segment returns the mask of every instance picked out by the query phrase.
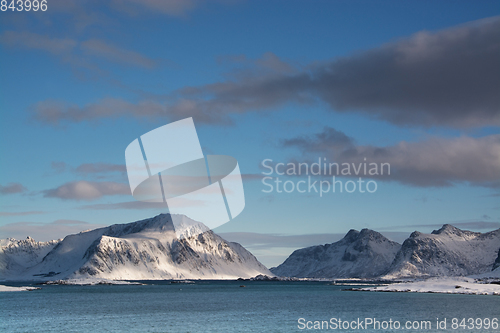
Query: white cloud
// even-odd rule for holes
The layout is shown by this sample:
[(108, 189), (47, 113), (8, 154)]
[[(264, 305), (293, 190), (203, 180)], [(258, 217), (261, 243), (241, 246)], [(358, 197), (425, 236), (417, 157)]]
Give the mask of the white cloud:
[(112, 182), (102, 182), (80, 181), (75, 181), (73, 182), (66, 183), (56, 188), (50, 189), (43, 191), (45, 197), (59, 198), (65, 200), (86, 200), (88, 201), (97, 199), (103, 196), (122, 195), (130, 195), (130, 189), (127, 184)]

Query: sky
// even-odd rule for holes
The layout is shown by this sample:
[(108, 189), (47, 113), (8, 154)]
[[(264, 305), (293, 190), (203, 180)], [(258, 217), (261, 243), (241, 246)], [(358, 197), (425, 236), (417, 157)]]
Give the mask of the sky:
[[(498, 1), (248, 1), (145, 0), (75, 1), (47, 0), (47, 11), (0, 11), (0, 117), (0, 238), (24, 239), (28, 235), (42, 242), (93, 228), (149, 218), (167, 210), (135, 201), (131, 194), (126, 173), (124, 152), (129, 143), (143, 134), (174, 121), (192, 117), (205, 155), (228, 155), (237, 159), (243, 178), (246, 206), (241, 215), (213, 230), (229, 240), (241, 242), (267, 266), (279, 265), (295, 248), (338, 241), (349, 229), (372, 228), (401, 243), (414, 230), (428, 233), (446, 223), (465, 229), (482, 232), (500, 228), (500, 6)], [(337, 191), (331, 190), (332, 173), (316, 175), (290, 171), (293, 166), (315, 164), (319, 161), (370, 169), (376, 164), (379, 172), (336, 173)], [(390, 173), (379, 174), (381, 164), (390, 165)], [(316, 190), (319, 184), (329, 191)]]

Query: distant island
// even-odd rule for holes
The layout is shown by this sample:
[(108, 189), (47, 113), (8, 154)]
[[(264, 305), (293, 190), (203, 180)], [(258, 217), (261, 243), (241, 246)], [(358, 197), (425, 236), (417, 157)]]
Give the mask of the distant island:
[(401, 244), (390, 240), (376, 231), (365, 229), (360, 231), (350, 230), (341, 241), (296, 250), (279, 266), (268, 269), (240, 244), (226, 241), (201, 224), (183, 215), (161, 214), (155, 217), (131, 223), (114, 225), (67, 236), (63, 239), (40, 243), (29, 237), (25, 240), (5, 239), (0, 241), (0, 281), (44, 281), (52, 283), (69, 284), (122, 283), (118, 281), (151, 280), (206, 280), (239, 279), (271, 281), (333, 280), (352, 279), (355, 285), (360, 280), (391, 284), (375, 287), (354, 289), (366, 291), (407, 291), (461, 293), (500, 294), (500, 229), (485, 233), (466, 231), (447, 224), (429, 234), (414, 232)]

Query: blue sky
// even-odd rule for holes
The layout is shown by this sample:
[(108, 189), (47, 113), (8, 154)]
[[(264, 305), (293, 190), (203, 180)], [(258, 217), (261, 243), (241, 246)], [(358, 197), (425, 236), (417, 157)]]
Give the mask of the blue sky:
[[(265, 264), (275, 265), (294, 248), (326, 241), (324, 235), (331, 235), (332, 242), (353, 227), (408, 234), (417, 229), (426, 233), (447, 222), (469, 230), (484, 231), (500, 227), (499, 189), (500, 185), (499, 21), (500, 6), (497, 1), (311, 1), (148, 1), (70, 2), (49, 0), (47, 12), (0, 12), (0, 109), (1, 115), (0, 238), (31, 236), (40, 241), (95, 227), (141, 219), (163, 212), (157, 209), (132, 209), (124, 165), (124, 150), (131, 141), (150, 130), (176, 120), (193, 117), (204, 153), (235, 156), (244, 175), (246, 208), (236, 219), (214, 230), (246, 244)], [(392, 175), (374, 179), (378, 185), (376, 193), (330, 193), (320, 197), (315, 193), (263, 193), (261, 162), (265, 159), (286, 163), (315, 161), (319, 158), (355, 164), (363, 159), (391, 164)], [(75, 190), (75, 183), (82, 182), (93, 188), (93, 195)], [(286, 235), (310, 235), (303, 243)], [(258, 237), (271, 233), (275, 239), (268, 243)], [(298, 181), (305, 177), (293, 176), (282, 180)]]

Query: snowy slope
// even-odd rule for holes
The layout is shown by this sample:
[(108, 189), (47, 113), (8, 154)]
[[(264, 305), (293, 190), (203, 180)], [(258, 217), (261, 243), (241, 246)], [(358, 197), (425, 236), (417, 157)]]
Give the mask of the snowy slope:
[(430, 235), (417, 232), (412, 233), (404, 242), (394, 261), (386, 278), (422, 277), (441, 276), (463, 276), (488, 272), (492, 270), (500, 247), (500, 229), (486, 233), (481, 233), (461, 230), (453, 226), (446, 224), (441, 229), (433, 231)]
[(34, 287), (29, 287), (24, 286), (20, 287), (15, 287), (0, 285), (0, 292), (4, 292), (21, 291), (30, 291), (40, 289), (42, 288)]
[(362, 288), (357, 288), (353, 290), (366, 291), (393, 292), (410, 292), (433, 293), (462, 294), (489, 295), (500, 295), (500, 285), (488, 283), (481, 283), (477, 280), (467, 277), (435, 277), (420, 281), (414, 281), (391, 284), (386, 286), (382, 286)]
[(9, 279), (28, 280), (42, 280), (99, 278), (117, 280), (166, 279), (222, 279), (247, 278), (261, 274), (272, 275), (254, 256), (237, 243), (227, 242), (204, 226), (184, 216), (178, 215), (161, 214), (153, 218), (126, 224), (120, 224), (67, 236), (55, 245), (40, 262), (14, 276), (7, 270), (4, 275)]
[(280, 266), (270, 269), (277, 276), (323, 278), (369, 278), (380, 277), (385, 279), (422, 278), (440, 276), (466, 276), (492, 272), (493, 269), (500, 270), (500, 229), (486, 233), (464, 231), (450, 225), (445, 225), (440, 229), (434, 231), (430, 234), (425, 234), (415, 231), (400, 245), (389, 240), (377, 232), (365, 229), (360, 232), (353, 230), (349, 231), (343, 239), (335, 243), (310, 247), (294, 251)]
[(345, 278), (354, 277), (367, 278), (376, 277), (386, 273), (397, 252), (400, 248), (400, 244), (389, 240), (379, 233), (368, 229), (364, 229), (359, 232), (355, 230), (350, 230), (343, 239), (335, 243), (310, 247), (294, 251), (285, 262), (275, 268), (270, 269), (273, 273), (280, 276), (319, 278)]
[(29, 267), (31, 267), (41, 262), (44, 257), (62, 240), (55, 240), (47, 242), (36, 242), (32, 237), (28, 237), (24, 240), (17, 240), (10, 238), (0, 240), (0, 279), (5, 279), (16, 276)]

